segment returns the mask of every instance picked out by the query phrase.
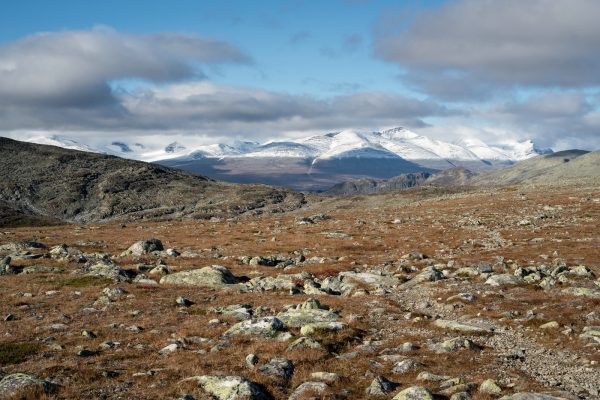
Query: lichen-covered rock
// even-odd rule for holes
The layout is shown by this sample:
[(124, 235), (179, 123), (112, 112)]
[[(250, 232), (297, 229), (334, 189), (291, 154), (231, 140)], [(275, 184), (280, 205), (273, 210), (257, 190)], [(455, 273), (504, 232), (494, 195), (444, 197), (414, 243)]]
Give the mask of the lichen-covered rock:
[(164, 248), (161, 241), (157, 239), (150, 239), (146, 240), (139, 241), (133, 244), (125, 251), (121, 255), (122, 257), (131, 255), (134, 256), (140, 256), (156, 251), (164, 251)]
[(401, 391), (393, 397), (393, 400), (434, 400), (432, 393), (427, 389), (423, 387), (419, 386), (414, 386), (405, 389)]
[(493, 327), (486, 325), (473, 322), (462, 322), (450, 320), (439, 319), (434, 322), (435, 326), (440, 328), (454, 331), (474, 333), (488, 333), (493, 332)]
[(324, 322), (333, 322), (339, 320), (340, 316), (336, 313), (327, 309), (326, 307), (322, 306), (318, 300), (310, 299), (305, 302), (289, 309), (286, 311), (278, 314), (277, 317), (287, 325), (285, 326), (297, 328), (309, 324)]
[(431, 348), (435, 351), (439, 353), (448, 352), (455, 352), (461, 350), (474, 350), (476, 351), (481, 350), (481, 347), (468, 338), (460, 337), (456, 337), (458, 338), (449, 339), (443, 342), (432, 345)]
[(398, 385), (382, 376), (376, 376), (373, 380), (369, 386), (365, 391), (366, 396), (383, 396), (390, 392), (394, 390)]
[(499, 394), (503, 391), (502, 390), (494, 380), (490, 379), (486, 379), (486, 380), (482, 382), (479, 388), (479, 391), (486, 394)]
[(317, 322), (303, 325), (300, 330), (300, 334), (306, 336), (317, 335), (329, 332), (333, 332), (338, 331), (345, 329), (348, 325), (344, 323), (340, 322)]
[(314, 349), (318, 349), (322, 348), (322, 345), (317, 341), (309, 337), (300, 337), (293, 342), (288, 346), (287, 351), (289, 351), (299, 349), (309, 348)]
[(17, 271), (10, 265), (11, 261), (11, 257), (7, 256), (1, 259), (0, 260), (0, 276), (2, 275), (6, 275), (15, 274)]
[(600, 290), (582, 287), (570, 287), (560, 291), (564, 294), (568, 294), (568, 295), (588, 297), (595, 298), (600, 298)]
[(224, 336), (243, 335), (253, 335), (271, 338), (275, 337), (275, 336), (286, 327), (283, 322), (277, 318), (272, 316), (270, 317), (265, 317), (257, 319), (247, 320), (237, 323), (225, 332)]
[(0, 398), (8, 398), (24, 390), (29, 390), (38, 392), (38, 394), (54, 392), (57, 388), (57, 386), (48, 382), (24, 373), (15, 373), (6, 376), (0, 380)]
[(392, 370), (393, 373), (398, 374), (403, 374), (412, 371), (424, 368), (426, 366), (425, 365), (414, 360), (409, 358), (398, 362), (399, 363), (396, 363)]
[(430, 266), (425, 268), (418, 274), (409, 281), (401, 285), (402, 288), (409, 288), (418, 284), (425, 282), (432, 282), (444, 279), (443, 272), (432, 266)]
[(293, 391), (288, 400), (299, 400), (304, 398), (308, 395), (314, 396), (315, 395), (322, 395), (326, 391), (329, 386), (323, 382), (318, 382), (308, 381), (310, 382), (305, 382), (300, 385)]
[(267, 363), (258, 368), (258, 372), (262, 374), (286, 380), (288, 380), (292, 377), (294, 370), (293, 364), (290, 360), (283, 358), (273, 358)]
[(493, 275), (486, 280), (485, 284), (492, 286), (502, 286), (519, 285), (524, 283), (524, 279), (519, 276), (508, 274), (501, 274), (497, 275)]
[(266, 393), (256, 384), (240, 376), (212, 376), (204, 375), (185, 379), (197, 381), (199, 386), (205, 391), (219, 400), (267, 400), (271, 397)]
[(125, 282), (130, 280), (129, 276), (126, 272), (113, 262), (110, 260), (102, 259), (100, 260), (92, 261), (87, 264), (83, 267), (75, 271), (75, 273), (89, 276), (93, 276), (105, 278), (120, 282)]
[(160, 280), (160, 284), (181, 284), (197, 286), (211, 287), (215, 287), (219, 288), (228, 286), (234, 288), (241, 285), (235, 285), (238, 280), (227, 268), (219, 265), (213, 265), (202, 268), (179, 272), (163, 276)]

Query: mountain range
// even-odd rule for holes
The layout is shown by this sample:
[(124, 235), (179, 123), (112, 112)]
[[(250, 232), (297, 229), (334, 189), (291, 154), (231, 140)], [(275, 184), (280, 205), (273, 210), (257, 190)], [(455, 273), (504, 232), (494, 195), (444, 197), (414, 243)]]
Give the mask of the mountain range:
[(550, 154), (552, 150), (539, 148), (531, 140), (507, 142), (499, 145), (492, 145), (476, 139), (463, 139), (454, 143), (433, 139), (402, 128), (395, 128), (378, 132), (360, 132), (349, 130), (284, 141), (272, 141), (261, 144), (256, 142), (235, 142), (231, 144), (220, 143), (193, 147), (179, 142), (169, 143), (159, 148), (136, 142), (115, 141), (96, 147), (59, 136), (42, 136), (25, 139), (32, 142), (153, 162), (218, 179), (241, 183), (262, 183), (280, 185), (302, 190), (324, 190), (340, 182), (357, 178), (386, 179), (403, 173), (424, 172), (434, 172), (451, 168), (462, 167), (475, 171), (504, 166), (542, 154)]

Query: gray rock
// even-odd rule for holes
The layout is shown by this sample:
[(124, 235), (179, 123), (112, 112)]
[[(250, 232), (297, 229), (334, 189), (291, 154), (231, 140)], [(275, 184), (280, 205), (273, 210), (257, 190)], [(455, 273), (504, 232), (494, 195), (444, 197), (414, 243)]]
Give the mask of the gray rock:
[(369, 386), (365, 391), (366, 396), (383, 396), (390, 392), (394, 390), (398, 385), (382, 376), (376, 376), (373, 380)]
[(432, 393), (427, 389), (423, 387), (419, 386), (413, 386), (400, 391), (398, 394), (394, 396), (392, 400), (434, 400)]
[(133, 244), (125, 251), (121, 255), (122, 257), (131, 255), (134, 256), (140, 256), (156, 251), (163, 251), (164, 249), (162, 244), (160, 240), (156, 239), (149, 239), (145, 240), (139, 241)]
[(181, 284), (197, 286), (212, 287), (220, 288), (227, 287), (237, 287), (237, 278), (225, 267), (218, 265), (213, 265), (202, 268), (179, 272), (164, 276), (160, 280), (160, 284)]
[(258, 362), (258, 357), (254, 354), (248, 354), (245, 358), (246, 364), (249, 368), (253, 369), (254, 367)]
[(4, 376), (0, 381), (0, 398), (8, 398), (17, 394), (22, 391), (27, 390), (34, 391), (38, 394), (47, 393), (51, 393), (57, 390), (58, 386), (49, 382), (24, 373), (14, 373)]
[(185, 379), (195, 381), (203, 390), (219, 400), (269, 400), (270, 396), (266, 393), (256, 384), (240, 376), (212, 376), (204, 375)]
[(523, 278), (514, 275), (508, 274), (500, 274), (498, 275), (494, 275), (488, 278), (485, 283), (492, 286), (498, 286), (519, 285), (524, 283)]
[(93, 276), (105, 278), (120, 282), (125, 282), (130, 280), (130, 279), (127, 273), (113, 262), (109, 260), (96, 260), (90, 262), (83, 267), (75, 271), (75, 273), (89, 276)]
[(310, 299), (305, 302), (289, 309), (286, 311), (278, 314), (277, 317), (287, 325), (285, 326), (298, 328), (308, 324), (322, 322), (331, 322), (338, 321), (340, 318), (338, 314), (327, 309), (326, 307), (322, 306), (318, 300)]
[(395, 365), (392, 370), (393, 373), (397, 374), (401, 374), (416, 370), (421, 369), (425, 367), (425, 365), (416, 361), (412, 359), (405, 359), (395, 364)]
[(272, 316), (270, 317), (265, 317), (257, 319), (247, 320), (237, 323), (225, 332), (224, 336), (241, 335), (253, 335), (271, 338), (275, 337), (279, 332), (283, 330), (285, 326), (283, 322), (277, 318)]
[(435, 351), (440, 353), (445, 352), (455, 352), (461, 350), (471, 350), (478, 351), (482, 348), (468, 338), (460, 337), (450, 339), (440, 343), (432, 345), (431, 348)]
[(289, 400), (298, 400), (306, 398), (305, 396), (309, 394), (312, 395), (321, 395), (330, 387), (326, 383), (322, 382), (317, 382), (309, 381), (303, 383), (296, 388), (292, 393), (288, 399)]
[(292, 361), (284, 358), (273, 358), (267, 363), (258, 368), (258, 370), (261, 374), (283, 379), (288, 381), (292, 376), (294, 371), (294, 367)]
[(287, 351), (292, 351), (292, 350), (308, 348), (314, 349), (318, 349), (322, 348), (322, 345), (317, 341), (309, 337), (300, 337), (293, 342), (287, 347)]
[(471, 333), (489, 333), (494, 331), (493, 327), (486, 324), (481, 324), (481, 323), (466, 321), (468, 322), (462, 322), (450, 320), (439, 319), (434, 322), (434, 325), (440, 328), (455, 331)]

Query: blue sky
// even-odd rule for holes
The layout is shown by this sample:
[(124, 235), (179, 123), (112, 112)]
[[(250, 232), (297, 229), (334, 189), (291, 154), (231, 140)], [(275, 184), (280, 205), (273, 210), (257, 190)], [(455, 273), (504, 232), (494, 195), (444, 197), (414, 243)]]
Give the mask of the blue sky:
[(544, 146), (594, 148), (599, 146), (600, 28), (596, 28), (600, 5), (591, 0), (532, 0), (527, 2), (480, 0), (380, 1), (358, 0), (302, 1), (113, 1), (93, 2), (71, 1), (35, 1), (5, 2), (0, 20), (0, 99), (5, 115), (0, 110), (0, 133), (14, 137), (43, 132), (82, 137), (188, 136), (207, 141), (245, 139), (262, 140), (352, 128), (370, 130), (400, 125), (444, 140), (457, 140), (468, 136), (492, 142), (532, 139)]

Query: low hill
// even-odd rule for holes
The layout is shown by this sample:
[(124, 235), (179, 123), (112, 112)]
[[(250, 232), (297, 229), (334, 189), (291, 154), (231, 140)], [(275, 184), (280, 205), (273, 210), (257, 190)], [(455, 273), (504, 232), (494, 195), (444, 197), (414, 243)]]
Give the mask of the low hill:
[(0, 137), (0, 200), (2, 213), (19, 214), (19, 218), (4, 214), (0, 220), (10, 221), (26, 217), (73, 222), (91, 222), (117, 220), (225, 217), (247, 213), (277, 212), (298, 208), (304, 201), (303, 195), (279, 188), (262, 185), (244, 185), (221, 182), (159, 165), (123, 159), (117, 157), (22, 142)]

